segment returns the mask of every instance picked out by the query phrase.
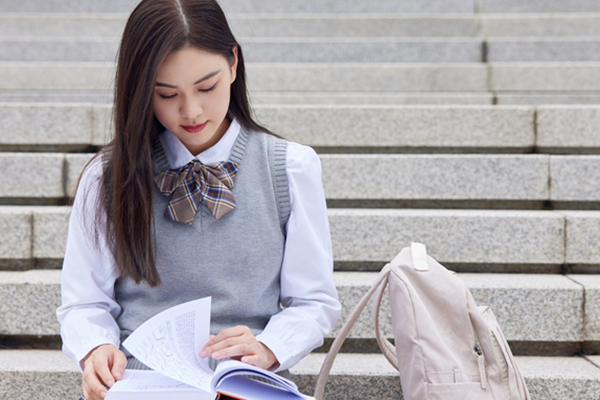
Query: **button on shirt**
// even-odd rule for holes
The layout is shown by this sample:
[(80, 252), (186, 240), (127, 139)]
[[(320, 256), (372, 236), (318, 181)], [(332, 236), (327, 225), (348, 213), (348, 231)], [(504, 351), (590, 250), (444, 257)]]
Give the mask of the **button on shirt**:
[[(324, 192), (322, 188), (320, 159), (310, 147), (290, 142), (287, 151), (286, 168), (289, 184), (291, 211), (286, 227), (287, 233), (281, 272), (281, 289), (280, 300), (284, 310), (272, 317), (262, 333), (256, 337), (276, 355), (280, 365), (277, 370), (289, 369), (313, 349), (321, 345), (324, 337), (333, 329), (341, 309), (332, 276), (333, 262)], [(97, 198), (102, 168), (99, 162), (92, 162), (83, 175), (71, 213), (67, 244), (62, 273), (62, 304), (57, 311), (63, 342), (63, 351), (83, 367), (82, 359), (95, 347), (109, 343), (119, 347), (120, 343), (119, 327), (115, 321), (121, 310), (114, 297), (114, 285), (119, 275), (112, 252), (101, 231), (98, 238), (94, 238), (95, 202), (89, 200)], [(241, 127), (234, 119), (229, 128), (218, 143), (196, 156), (192, 155), (173, 133), (166, 131), (159, 136), (172, 168), (182, 167), (195, 158), (207, 165), (228, 160)], [(82, 191), (89, 201), (83, 201)]]

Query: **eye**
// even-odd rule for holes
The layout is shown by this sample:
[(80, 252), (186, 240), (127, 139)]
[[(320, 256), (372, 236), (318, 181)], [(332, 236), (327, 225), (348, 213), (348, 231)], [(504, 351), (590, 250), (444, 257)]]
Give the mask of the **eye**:
[(200, 92), (204, 92), (205, 93), (210, 92), (214, 90), (216, 88), (217, 84), (216, 84), (211, 87), (207, 89), (199, 89)]
[(159, 96), (163, 99), (170, 99), (175, 97), (177, 95), (175, 94), (169, 95), (165, 95), (159, 94)]

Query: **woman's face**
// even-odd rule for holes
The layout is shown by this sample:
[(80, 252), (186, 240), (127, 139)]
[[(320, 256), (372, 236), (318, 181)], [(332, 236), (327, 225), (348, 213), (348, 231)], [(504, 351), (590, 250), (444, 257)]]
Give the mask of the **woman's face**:
[(229, 127), (230, 122), (226, 117), (229, 108), (230, 98), (230, 87), (236, 78), (237, 56), (237, 49), (234, 48), (235, 59), (231, 65), (224, 56), (204, 51), (190, 46), (186, 46), (180, 50), (172, 53), (167, 57), (158, 69), (153, 96), (153, 110), (156, 117), (163, 126), (177, 136), (189, 151), (195, 156), (217, 143)]

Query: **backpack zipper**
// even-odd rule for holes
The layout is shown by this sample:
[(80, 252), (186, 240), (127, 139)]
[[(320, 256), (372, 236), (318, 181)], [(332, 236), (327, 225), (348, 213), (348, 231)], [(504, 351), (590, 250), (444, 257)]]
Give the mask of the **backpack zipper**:
[(477, 356), (477, 360), (478, 364), (481, 383), (481, 385), (482, 389), (486, 390), (487, 388), (487, 379), (485, 365), (485, 358), (484, 356), (481, 348), (476, 337), (476, 344), (475, 342), (474, 350)]

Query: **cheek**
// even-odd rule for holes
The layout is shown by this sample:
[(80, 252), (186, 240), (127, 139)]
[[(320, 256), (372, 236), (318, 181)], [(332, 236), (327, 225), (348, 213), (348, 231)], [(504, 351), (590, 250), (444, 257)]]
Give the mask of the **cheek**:
[(169, 117), (170, 113), (167, 105), (154, 103), (153, 107), (153, 111), (155, 116), (161, 123), (161, 124), (166, 125), (169, 123)]

